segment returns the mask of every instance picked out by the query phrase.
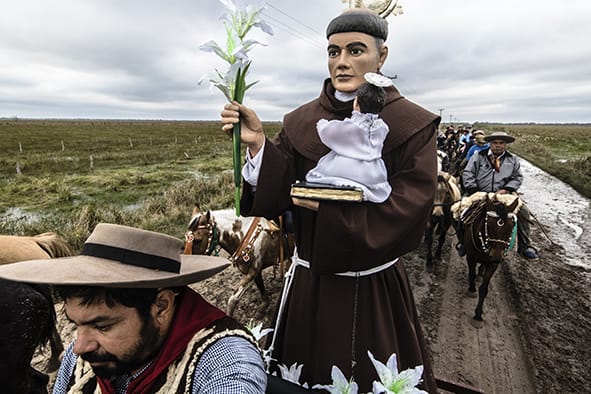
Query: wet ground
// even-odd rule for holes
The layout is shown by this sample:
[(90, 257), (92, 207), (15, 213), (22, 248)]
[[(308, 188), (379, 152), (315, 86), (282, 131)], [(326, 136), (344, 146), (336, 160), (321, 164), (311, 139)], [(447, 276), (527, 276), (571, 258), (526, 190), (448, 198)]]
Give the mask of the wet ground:
[[(521, 194), (535, 216), (531, 237), (540, 254), (540, 260), (528, 261), (512, 251), (492, 279), (484, 310), (485, 327), (477, 329), (470, 322), (477, 299), (467, 297), (467, 269), (464, 261), (451, 249), (449, 238), (446, 243), (442, 259), (431, 272), (425, 269), (425, 251), (423, 246), (404, 257), (425, 334), (431, 349), (436, 376), (479, 388), (488, 393), (591, 393), (591, 275), (590, 208), (589, 201), (568, 186), (523, 161), (524, 182)], [(229, 268), (214, 277), (194, 286), (216, 306), (224, 308), (241, 277), (237, 270)], [(264, 327), (271, 327), (274, 309), (281, 287), (281, 274), (269, 267), (263, 275), (273, 303), (262, 320)], [(237, 318), (246, 324), (253, 318), (261, 298), (253, 285), (244, 295), (236, 311)], [(69, 343), (73, 337), (72, 326), (60, 319), (64, 342)], [(36, 365), (42, 369), (45, 357), (41, 354), (36, 357)]]

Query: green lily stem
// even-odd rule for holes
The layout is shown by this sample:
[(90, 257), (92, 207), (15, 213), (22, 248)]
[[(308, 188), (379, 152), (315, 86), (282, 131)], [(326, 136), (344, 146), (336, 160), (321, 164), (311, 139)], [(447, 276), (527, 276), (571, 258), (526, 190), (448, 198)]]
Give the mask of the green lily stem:
[(241, 150), (240, 133), (241, 125), (240, 127), (240, 121), (234, 125), (233, 129), (232, 144), (233, 166), (233, 170), (235, 190), (235, 206), (236, 216), (240, 216), (241, 180), (242, 180), (241, 171)]

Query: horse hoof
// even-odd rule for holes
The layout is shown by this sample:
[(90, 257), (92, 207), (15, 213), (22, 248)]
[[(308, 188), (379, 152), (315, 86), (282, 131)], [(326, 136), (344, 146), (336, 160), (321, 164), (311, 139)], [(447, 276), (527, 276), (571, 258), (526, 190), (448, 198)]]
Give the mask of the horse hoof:
[(484, 324), (484, 321), (482, 320), (478, 320), (475, 318), (471, 318), (470, 320), (473, 327), (479, 329), (483, 328)]
[(468, 290), (467, 295), (467, 296), (471, 298), (475, 298), (477, 297), (477, 293), (476, 291), (472, 291)]

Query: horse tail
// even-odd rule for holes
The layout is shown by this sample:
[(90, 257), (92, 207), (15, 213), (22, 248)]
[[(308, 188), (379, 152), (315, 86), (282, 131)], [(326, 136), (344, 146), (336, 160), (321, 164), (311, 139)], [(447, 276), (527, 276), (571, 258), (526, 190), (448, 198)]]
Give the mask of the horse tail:
[(47, 324), (43, 325), (43, 328), (40, 333), (40, 339), (38, 345), (42, 346), (52, 339), (52, 332), (57, 322), (57, 318), (54, 306), (54, 300), (52, 295), (52, 291), (49, 285), (35, 284), (29, 284), (33, 289), (43, 296), (47, 301), (49, 306), (48, 311), (49, 315), (46, 321)]
[(33, 237), (38, 246), (44, 250), (51, 258), (72, 256), (73, 253), (70, 247), (65, 241), (62, 237), (55, 233), (51, 232), (40, 234)]

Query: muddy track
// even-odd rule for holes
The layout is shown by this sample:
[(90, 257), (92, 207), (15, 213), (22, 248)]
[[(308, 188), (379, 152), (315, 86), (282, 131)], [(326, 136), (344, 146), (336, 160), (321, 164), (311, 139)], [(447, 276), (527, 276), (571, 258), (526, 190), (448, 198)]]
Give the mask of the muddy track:
[(435, 300), (438, 310), (428, 322), (425, 315), (425, 325), (435, 325), (435, 333), (430, 344), (436, 376), (481, 389), (487, 393), (535, 393), (530, 364), (524, 350), (516, 312), (510, 299), (505, 272), (498, 270), (491, 282), (484, 307), (484, 325), (480, 328), (475, 328), (471, 322), (477, 298), (468, 295), (467, 267), (464, 259), (460, 259), (455, 253), (447, 253), (439, 268), (431, 273), (439, 284), (439, 294)]
[[(429, 273), (425, 268), (424, 246), (403, 257), (420, 315), (424, 333), (431, 350), (436, 376), (478, 388), (487, 393), (586, 393), (591, 385), (591, 338), (588, 331), (591, 323), (591, 272), (585, 269), (570, 266), (560, 257), (563, 251), (547, 242), (537, 230), (533, 228), (532, 235), (543, 257), (534, 262), (528, 261), (511, 252), (507, 259), (493, 276), (484, 308), (485, 327), (477, 329), (470, 322), (477, 300), (467, 296), (467, 269), (464, 260), (459, 258), (454, 250), (450, 252), (450, 239), (446, 242), (442, 260)], [(215, 305), (224, 309), (227, 301), (242, 276), (231, 266), (214, 277), (193, 286)], [(271, 327), (275, 308), (281, 287), (280, 275), (269, 268), (264, 273), (265, 284), (271, 295), (271, 304), (262, 319), (264, 327)], [(245, 324), (253, 319), (260, 302), (258, 291), (253, 285), (244, 295), (236, 310), (236, 317)], [(64, 342), (68, 345), (74, 337), (73, 327), (62, 317), (58, 323)], [(43, 371), (47, 356), (38, 352), (33, 365)]]

